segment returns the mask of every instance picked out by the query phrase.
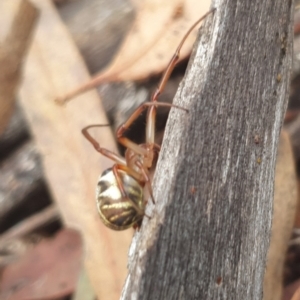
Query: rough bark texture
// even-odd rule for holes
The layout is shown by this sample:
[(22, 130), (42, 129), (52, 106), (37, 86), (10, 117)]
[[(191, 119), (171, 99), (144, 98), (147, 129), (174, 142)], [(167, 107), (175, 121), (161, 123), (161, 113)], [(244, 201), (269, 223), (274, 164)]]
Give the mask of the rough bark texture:
[(175, 103), (189, 109), (188, 114), (178, 110), (171, 111), (154, 181), (155, 207), (149, 203), (146, 214), (153, 216), (150, 220), (145, 218), (140, 232), (136, 234), (131, 249), (130, 270), (121, 299), (261, 299), (267, 251), (269, 246), (273, 200), (275, 164), (279, 134), (287, 102), (291, 66), (293, 1), (269, 0), (238, 1), (220, 0), (213, 3), (217, 10), (214, 15), (209, 17), (200, 31), (199, 39), (194, 50), (187, 74), (175, 98)]

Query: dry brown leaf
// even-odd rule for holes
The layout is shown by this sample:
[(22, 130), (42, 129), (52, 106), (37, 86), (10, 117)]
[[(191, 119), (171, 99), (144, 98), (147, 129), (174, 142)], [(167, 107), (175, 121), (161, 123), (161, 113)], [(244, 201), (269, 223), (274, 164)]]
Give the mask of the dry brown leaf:
[[(156, 74), (162, 72), (166, 67), (180, 41), (190, 26), (206, 12), (208, 12), (210, 1), (181, 0), (155, 1), (145, 1), (143, 6), (138, 13), (134, 24), (117, 55), (113, 61), (105, 71), (101, 73), (101, 78), (111, 78), (111, 80), (139, 80), (147, 78), (150, 74)], [(190, 52), (195, 39), (196, 29), (189, 37), (185, 43), (181, 51), (181, 58), (186, 57)]]
[[(89, 124), (107, 123), (106, 117), (96, 92), (87, 93), (83, 98), (73, 102), (64, 107), (57, 106), (52, 100), (59, 95), (77, 86), (80, 82), (88, 80), (88, 75), (81, 58), (66, 29), (61, 22), (56, 10), (50, 0), (31, 0), (41, 11), (40, 18), (24, 70), (24, 77), (19, 98), (28, 120), (37, 145), (41, 154), (45, 173), (53, 198), (56, 202), (65, 224), (81, 232), (85, 253), (85, 266), (92, 285), (99, 299), (118, 299), (127, 273), (127, 252), (133, 231), (115, 232), (105, 227), (100, 221), (95, 203), (95, 189), (98, 176), (113, 163), (95, 151), (88, 141), (84, 139), (81, 133), (81, 129)], [(104, 147), (116, 152), (116, 147), (110, 130), (107, 128), (102, 130), (96, 130), (91, 133)]]
[(72, 293), (76, 286), (82, 262), (82, 246), (80, 234), (72, 230), (62, 230), (52, 239), (44, 240), (35, 247), (31, 249), (19, 260), (9, 265), (3, 272), (0, 285), (0, 299), (18, 300), (23, 299), (31, 300), (36, 299), (59, 299)]
[(292, 300), (300, 300), (300, 286), (296, 291), (291, 299)]
[(294, 221), (297, 202), (297, 183), (294, 158), (289, 136), (284, 129), (281, 133), (277, 157), (275, 177), (274, 204), (272, 229), (271, 234), (270, 245), (268, 253), (266, 271), (264, 279), (264, 300), (281, 300), (282, 296), (283, 276), (283, 268), (289, 239), (291, 235)]
[[(135, 21), (132, 27), (118, 53), (110, 65), (102, 72), (94, 77), (89, 83), (82, 86), (58, 100), (64, 101), (82, 92), (105, 82), (116, 81), (142, 80), (154, 74), (161, 73), (167, 66), (171, 58), (184, 35), (191, 26), (203, 15), (209, 10), (210, 0), (201, 1), (193, 0), (167, 0), (163, 1), (155, 0), (145, 0), (140, 7)], [(186, 58), (191, 51), (195, 38), (197, 30), (196, 28), (186, 40), (181, 51), (180, 59)]]
[(294, 226), (296, 228), (300, 228), (300, 182), (298, 179), (298, 203), (296, 211), (296, 214)]
[[(296, 292), (300, 290), (300, 279), (298, 279), (285, 287), (284, 290), (282, 300), (291, 300), (292, 298), (296, 293)], [(300, 300), (300, 298), (298, 299)]]

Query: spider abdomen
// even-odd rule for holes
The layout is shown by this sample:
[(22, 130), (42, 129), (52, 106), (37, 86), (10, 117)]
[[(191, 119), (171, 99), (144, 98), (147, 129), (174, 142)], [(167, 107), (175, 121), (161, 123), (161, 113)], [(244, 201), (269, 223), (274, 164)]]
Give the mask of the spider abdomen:
[(112, 169), (108, 169), (101, 175), (98, 181), (96, 192), (96, 198), (97, 206), (100, 217), (106, 226), (115, 230), (124, 230), (132, 226), (137, 223), (143, 218), (144, 214), (143, 187), (132, 177), (121, 170), (118, 170), (123, 187), (128, 197), (123, 197)]

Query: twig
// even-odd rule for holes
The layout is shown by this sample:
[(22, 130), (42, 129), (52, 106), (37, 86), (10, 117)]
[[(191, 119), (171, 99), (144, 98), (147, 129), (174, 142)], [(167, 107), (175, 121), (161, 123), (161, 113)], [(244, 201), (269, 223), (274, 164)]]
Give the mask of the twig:
[(42, 226), (44, 226), (57, 220), (59, 220), (59, 212), (56, 206), (55, 205), (51, 205), (45, 209), (38, 213), (37, 213), (21, 222), (17, 224), (0, 236), (0, 248), (9, 240), (21, 238), (31, 233)]
[(292, 57), (293, 15), (293, 2), (277, 0), (251, 1), (246, 2), (239, 0), (218, 0), (213, 3), (217, 10), (214, 16), (210, 17), (200, 31), (200, 36), (189, 66), (189, 70), (174, 100), (175, 104), (189, 109), (189, 115), (177, 110), (171, 110), (154, 181), (156, 205), (145, 212), (152, 215), (151, 219), (144, 218), (141, 230), (136, 236), (131, 247), (131, 259), (128, 276), (121, 299), (262, 299), (263, 282), (271, 225), (276, 154), (280, 130), (287, 104)]
[(15, 99), (15, 91), (20, 78), (21, 63), (28, 46), (30, 38), (38, 13), (35, 7), (28, 0), (17, 0), (13, 1), (7, 0), (2, 0), (0, 3), (0, 9), (2, 17), (0, 23), (1, 30), (0, 33), (0, 67), (1, 71), (0, 76), (0, 134), (2, 133), (14, 109)]

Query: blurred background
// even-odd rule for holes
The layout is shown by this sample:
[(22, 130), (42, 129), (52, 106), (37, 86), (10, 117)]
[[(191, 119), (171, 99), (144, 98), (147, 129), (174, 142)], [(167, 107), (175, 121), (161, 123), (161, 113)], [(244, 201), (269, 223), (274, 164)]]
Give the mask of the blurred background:
[[(35, 0), (30, 2), (25, 0), (3, 0), (0, 6), (5, 13), (0, 17), (1, 33), (0, 69), (4, 70), (0, 84), (0, 160), (0, 299), (118, 299), (126, 276), (127, 254), (134, 229), (123, 232), (113, 232), (100, 223), (95, 206), (94, 193), (98, 175), (113, 163), (98, 154), (81, 134), (81, 128), (91, 124), (111, 124), (111, 128), (94, 130), (93, 134), (103, 147), (116, 151), (123, 155), (125, 149), (116, 144), (114, 132), (142, 102), (149, 100), (178, 44), (190, 26), (209, 9), (210, 1), (174, 0), (165, 1), (109, 0)], [(273, 222), (279, 229), (271, 233), (279, 239), (273, 247), (278, 249), (275, 262), (270, 260), (279, 271), (269, 281), (284, 288), (275, 295), (265, 295), (265, 299), (290, 299), (300, 291), (300, 215), (298, 193), (300, 161), (300, 12), (296, 4), (294, 30), (295, 38), (290, 100), (283, 127), (286, 138), (280, 142), (293, 146), (284, 148), (283, 153), (292, 160), (291, 181), (297, 176), (297, 181), (293, 188), (281, 190), (275, 210), (286, 211), (285, 218)], [(180, 60), (159, 100), (171, 103), (187, 66), (190, 53), (197, 34), (196, 29), (185, 43)], [(99, 84), (98, 89), (76, 97), (69, 103), (63, 106), (56, 105), (54, 99), (61, 99), (90, 80), (89, 74), (95, 75)], [(140, 145), (144, 140), (145, 114), (141, 114), (126, 135)], [(158, 109), (156, 140), (160, 145), (168, 115), (168, 108)], [(287, 166), (276, 173), (279, 179), (287, 171)]]

